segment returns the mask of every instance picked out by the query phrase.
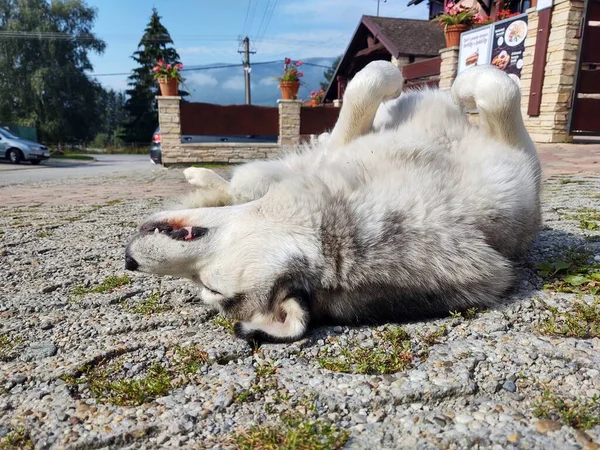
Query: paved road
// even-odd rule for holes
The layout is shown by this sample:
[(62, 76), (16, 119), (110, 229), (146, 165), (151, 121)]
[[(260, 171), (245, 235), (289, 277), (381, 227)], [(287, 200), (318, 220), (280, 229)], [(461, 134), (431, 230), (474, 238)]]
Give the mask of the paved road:
[(24, 183), (34, 183), (68, 178), (91, 177), (95, 176), (130, 172), (139, 173), (160, 170), (160, 166), (153, 165), (147, 155), (94, 155), (97, 161), (57, 160), (49, 160), (36, 167), (26, 162), (15, 166), (6, 161), (0, 161), (0, 186), (5, 186)]

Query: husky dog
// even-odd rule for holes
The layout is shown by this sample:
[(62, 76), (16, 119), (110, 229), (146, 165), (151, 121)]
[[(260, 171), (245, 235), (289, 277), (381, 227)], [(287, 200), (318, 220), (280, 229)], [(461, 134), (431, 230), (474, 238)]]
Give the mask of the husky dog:
[[(236, 320), (235, 335), (249, 341), (291, 342), (302, 337), (309, 327), (321, 324), (373, 324), (444, 315), (472, 307), (488, 307), (499, 301), (514, 285), (514, 261), (526, 252), (540, 224), (540, 163), (521, 116), (519, 88), (505, 73), (491, 66), (474, 67), (459, 75), (449, 93), (432, 89), (402, 93), (403, 80), (400, 71), (389, 62), (377, 61), (368, 65), (353, 78), (346, 89), (339, 118), (332, 132), (278, 160), (248, 163), (235, 169), (230, 183), (208, 169), (185, 169), (186, 180), (199, 188), (184, 209), (157, 213), (141, 226), (126, 248), (126, 269), (189, 278), (200, 287), (200, 299)], [(463, 109), (478, 108), (479, 126), (470, 125)]]

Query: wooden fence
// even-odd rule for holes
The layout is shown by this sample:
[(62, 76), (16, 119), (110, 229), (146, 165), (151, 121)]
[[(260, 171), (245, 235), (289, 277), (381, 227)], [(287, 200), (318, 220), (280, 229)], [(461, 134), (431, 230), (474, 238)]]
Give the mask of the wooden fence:
[(411, 89), (423, 87), (436, 87), (439, 85), (439, 81), (441, 64), (441, 58), (437, 57), (409, 64), (402, 67), (403, 76), (405, 80), (405, 89)]

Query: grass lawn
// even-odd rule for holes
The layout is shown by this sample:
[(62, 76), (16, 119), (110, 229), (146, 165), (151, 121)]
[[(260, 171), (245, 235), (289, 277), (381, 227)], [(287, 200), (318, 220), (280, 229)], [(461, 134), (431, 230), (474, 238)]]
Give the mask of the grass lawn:
[(51, 159), (69, 159), (82, 160), (86, 160), (93, 161), (94, 159), (93, 157), (85, 154), (67, 153), (63, 153), (65, 154), (53, 154), (51, 155)]

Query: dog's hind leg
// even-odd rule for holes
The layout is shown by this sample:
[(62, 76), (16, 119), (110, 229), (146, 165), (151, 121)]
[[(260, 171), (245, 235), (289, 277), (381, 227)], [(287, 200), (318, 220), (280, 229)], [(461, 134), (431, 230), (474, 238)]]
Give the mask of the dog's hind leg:
[(476, 107), (479, 113), (479, 126), (487, 134), (497, 140), (512, 147), (525, 151), (533, 157), (537, 158), (536, 149), (524, 125), (520, 107), (521, 92), (516, 83), (505, 73), (493, 66), (479, 66), (468, 69), (457, 77), (451, 89), (452, 98), (457, 105), (471, 109)]
[(327, 144), (328, 149), (335, 149), (341, 147), (355, 139), (370, 132), (372, 128), (375, 116), (380, 105), (383, 101), (396, 98), (401, 94), (404, 81), (402, 74), (398, 67), (389, 62), (383, 61), (375, 61), (370, 63), (363, 69), (355, 75), (348, 85), (344, 94), (342, 106), (338, 120), (329, 137)]
[(184, 208), (193, 208), (230, 205), (233, 201), (229, 183), (212, 170), (204, 168), (189, 167), (183, 171), (184, 176), (191, 185), (196, 186), (198, 190), (186, 196), (182, 201)]

